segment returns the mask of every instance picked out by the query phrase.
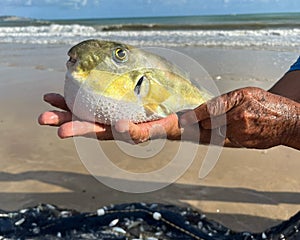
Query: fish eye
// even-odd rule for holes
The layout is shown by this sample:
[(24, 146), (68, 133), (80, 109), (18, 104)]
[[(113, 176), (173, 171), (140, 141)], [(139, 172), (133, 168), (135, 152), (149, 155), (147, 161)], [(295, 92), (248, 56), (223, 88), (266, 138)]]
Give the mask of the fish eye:
[(116, 48), (113, 53), (113, 57), (115, 61), (120, 62), (126, 62), (128, 58), (128, 55), (126, 50), (121, 48)]

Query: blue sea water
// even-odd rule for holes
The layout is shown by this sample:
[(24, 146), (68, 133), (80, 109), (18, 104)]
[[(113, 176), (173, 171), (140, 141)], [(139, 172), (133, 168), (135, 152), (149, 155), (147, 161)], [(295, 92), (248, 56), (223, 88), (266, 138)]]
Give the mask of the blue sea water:
[(139, 46), (160, 46), (164, 47), (183, 46), (241, 48), (261, 49), (298, 52), (300, 47), (300, 13), (282, 13), (280, 14), (259, 14), (237, 15), (201, 16), (165, 17), (137, 18), (99, 19), (44, 20), (28, 19), (6, 16), (0, 17), (0, 43), (13, 43), (54, 44), (74, 44), (82, 40), (90, 38), (98, 38), (102, 39), (120, 41)]

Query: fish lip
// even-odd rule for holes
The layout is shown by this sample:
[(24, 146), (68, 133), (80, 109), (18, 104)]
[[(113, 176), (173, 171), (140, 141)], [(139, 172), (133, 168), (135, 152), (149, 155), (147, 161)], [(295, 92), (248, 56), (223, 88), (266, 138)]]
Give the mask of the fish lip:
[(78, 60), (78, 57), (76, 53), (74, 53), (72, 54), (70, 50), (67, 54), (69, 57), (68, 61), (66, 63), (68, 70), (69, 68), (70, 67), (76, 64)]
[(69, 60), (66, 62), (67, 71), (68, 70), (69, 70), (76, 64), (74, 63)]
[(67, 70), (68, 69), (69, 69), (73, 66), (78, 62), (77, 54), (72, 54), (69, 52), (68, 51), (68, 56), (70, 57), (66, 63)]
[(70, 57), (68, 61), (69, 62), (73, 63), (74, 65), (76, 63), (78, 59), (76, 58)]

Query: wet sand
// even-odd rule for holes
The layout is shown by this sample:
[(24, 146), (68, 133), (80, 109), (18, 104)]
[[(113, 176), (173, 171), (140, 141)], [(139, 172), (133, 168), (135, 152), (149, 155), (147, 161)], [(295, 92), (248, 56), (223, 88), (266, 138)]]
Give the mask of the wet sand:
[[(200, 179), (198, 173), (209, 146), (196, 146), (190, 143), (193, 148), (197, 148), (196, 156), (191, 166), (175, 183), (157, 191), (142, 194), (124, 193), (106, 186), (93, 177), (84, 166), (76, 150), (76, 145), (73, 139), (62, 140), (57, 137), (55, 128), (38, 126), (37, 118), (40, 113), (50, 108), (42, 99), (43, 94), (49, 92), (62, 92), (63, 86), (66, 56), (69, 46), (49, 46), (11, 45), (0, 45), (0, 69), (1, 73), (0, 88), (0, 164), (1, 168), (0, 179), (0, 208), (6, 210), (14, 210), (35, 205), (42, 202), (83, 211), (93, 211), (104, 205), (116, 203), (144, 201), (145, 202), (161, 202), (185, 206), (189, 205), (206, 213), (208, 217), (214, 219), (235, 230), (260, 231), (290, 217), (300, 210), (300, 190), (299, 186), (300, 152), (289, 148), (280, 146), (267, 150), (223, 149), (216, 166), (205, 179)], [(285, 71), (296, 58), (296, 53), (219, 49), (198, 49), (186, 48), (181, 50), (197, 59), (215, 80), (221, 92), (227, 91), (244, 86), (270, 87)], [(162, 167), (172, 160), (181, 143), (167, 141), (159, 153), (148, 159), (138, 159), (121, 152), (114, 141), (101, 143), (101, 147), (118, 167), (133, 172), (148, 172)], [(101, 176), (108, 179), (118, 179), (122, 176)]]

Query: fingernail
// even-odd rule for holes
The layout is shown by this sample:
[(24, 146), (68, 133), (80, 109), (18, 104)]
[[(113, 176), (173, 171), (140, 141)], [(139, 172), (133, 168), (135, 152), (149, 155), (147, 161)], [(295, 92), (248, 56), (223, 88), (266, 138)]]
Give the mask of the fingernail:
[(45, 119), (45, 123), (48, 124), (56, 124), (58, 121), (58, 116), (54, 114), (50, 116), (49, 116)]
[(43, 99), (45, 101), (47, 101), (49, 97), (49, 95), (51, 94), (48, 93), (44, 94)]

